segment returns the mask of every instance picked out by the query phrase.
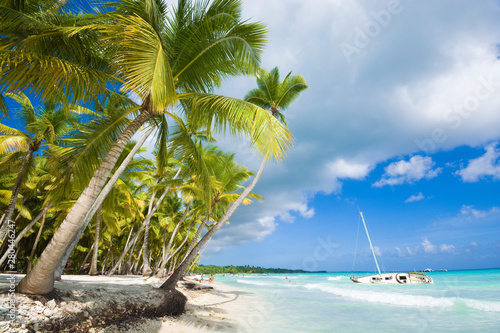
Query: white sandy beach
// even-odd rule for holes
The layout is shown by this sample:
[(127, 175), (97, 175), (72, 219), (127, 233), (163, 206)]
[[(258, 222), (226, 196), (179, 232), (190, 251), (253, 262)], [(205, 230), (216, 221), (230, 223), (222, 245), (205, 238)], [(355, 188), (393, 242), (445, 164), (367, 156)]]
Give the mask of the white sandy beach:
[[(166, 317), (150, 319), (144, 318), (138, 318), (130, 321), (89, 330), (95, 332), (222, 332), (244, 332), (256, 330), (262, 324), (259, 318), (260, 300), (254, 295), (217, 282), (210, 284), (206, 280), (203, 285), (211, 285), (215, 289), (189, 290), (185, 288), (178, 288), (188, 299), (185, 313), (177, 317)], [(89, 316), (86, 310), (103, 304), (117, 304), (119, 309), (120, 305), (129, 302), (146, 302), (155, 303), (155, 290), (150, 287), (158, 287), (164, 281), (154, 278), (147, 279), (140, 276), (115, 276), (111, 277), (101, 276), (85, 276), (63, 275), (63, 281), (55, 283), (55, 288), (69, 293), (78, 300), (66, 300), (56, 305), (53, 301), (44, 303), (29, 298), (23, 295), (16, 294), (16, 305), (20, 318), (24, 324), (14, 331), (21, 332), (28, 332), (28, 327), (36, 330), (44, 322), (64, 317), (69, 314), (78, 315), (82, 314), (93, 320), (99, 320), (99, 315)], [(0, 298), (0, 307), (6, 310), (8, 299), (7, 291), (8, 287), (7, 281), (8, 275), (0, 275), (0, 287), (2, 291)], [(0, 332), (7, 326), (6, 318), (2, 318), (0, 324)], [(23, 275), (17, 275), (16, 282), (21, 279)]]
[[(257, 296), (240, 290), (236, 290), (221, 283), (216, 282), (210, 285), (215, 288), (211, 290), (192, 290), (180, 289), (188, 298), (188, 302), (186, 306), (186, 313), (176, 318), (168, 317), (164, 317), (160, 319), (144, 319), (124, 332), (156, 332), (162, 333), (173, 332), (242, 332), (253, 331), (253, 323), (250, 309), (257, 309), (259, 302)], [(101, 332), (123, 332), (125, 331), (113, 327), (109, 327)]]

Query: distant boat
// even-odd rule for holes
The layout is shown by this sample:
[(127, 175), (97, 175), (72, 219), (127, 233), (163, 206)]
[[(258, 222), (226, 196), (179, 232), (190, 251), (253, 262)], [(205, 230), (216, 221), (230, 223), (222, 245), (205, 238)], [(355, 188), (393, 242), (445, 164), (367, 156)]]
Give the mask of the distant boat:
[(426, 284), (433, 283), (433, 279), (425, 274), (424, 272), (405, 272), (381, 273), (377, 260), (363, 215), (360, 210), (360, 215), (363, 223), (373, 256), (375, 263), (377, 268), (378, 274), (376, 274), (359, 277), (352, 276), (351, 279), (353, 282), (360, 283), (383, 284)]
[(434, 272), (434, 270), (430, 268), (427, 268), (422, 271), (423, 272)]

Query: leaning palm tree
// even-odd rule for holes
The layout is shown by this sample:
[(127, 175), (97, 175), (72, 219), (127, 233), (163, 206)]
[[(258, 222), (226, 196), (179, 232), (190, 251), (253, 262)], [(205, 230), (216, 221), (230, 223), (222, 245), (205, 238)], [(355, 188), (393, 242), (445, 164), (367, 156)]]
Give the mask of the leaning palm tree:
[[(27, 293), (49, 293), (53, 288), (53, 273), (74, 235), (89, 222), (98, 207), (93, 206), (121, 152), (134, 133), (146, 122), (174, 107), (179, 100), (192, 101), (203, 100), (211, 104), (209, 92), (215, 87), (219, 86), (224, 78), (244, 72), (248, 73), (256, 68), (264, 43), (265, 29), (263, 25), (241, 20), (241, 1), (233, 0), (198, 1), (194, 2), (180, 0), (177, 7), (170, 12), (165, 0), (124, 1), (109, 4), (115, 11), (108, 16), (110, 24), (103, 26), (88, 26), (90, 30), (99, 29), (108, 43), (104, 51), (109, 53), (106, 59), (112, 59), (112, 64), (124, 85), (123, 89), (136, 93), (142, 102), (137, 116), (125, 130), (113, 146), (90, 182), (43, 253), (34, 269), (19, 283), (18, 290)], [(266, 139), (260, 135), (263, 123), (269, 123), (269, 119), (261, 112), (249, 111), (248, 105), (240, 104), (234, 108), (222, 107), (218, 113), (204, 113), (204, 108), (197, 108), (198, 118), (222, 128), (229, 125), (232, 132), (248, 134), (262, 145)], [(289, 133), (282, 128), (281, 146), (290, 140)], [(224, 102), (217, 95), (216, 100)]]
[(17, 200), (20, 187), (24, 177), (29, 167), (33, 162), (33, 157), (35, 153), (49, 145), (56, 143), (56, 140), (66, 135), (73, 130), (77, 122), (75, 115), (60, 108), (57, 108), (54, 103), (45, 103), (44, 107), (40, 110), (35, 110), (30, 100), (22, 93), (16, 94), (8, 93), (7, 96), (11, 97), (17, 101), (21, 106), (19, 110), (19, 116), (23, 123), (24, 131), (13, 128), (0, 123), (0, 154), (6, 154), (16, 150), (24, 152), (25, 156), (15, 181), (9, 205), (4, 214), (3, 223), (0, 229), (0, 241), (4, 241), (8, 221), (12, 218)]
[[(285, 109), (295, 100), (296, 100), (302, 91), (308, 88), (302, 75), (291, 75), (290, 72), (282, 82), (279, 81), (279, 72), (277, 66), (269, 72), (259, 69), (257, 76), (257, 82), (258, 88), (251, 91), (245, 97), (245, 101), (253, 104), (259, 110), (269, 110), (274, 120), (278, 118), (284, 123), (286, 123), (281, 111)], [(269, 141), (265, 148), (265, 152), (263, 160), (255, 176), (251, 182), (235, 199), (223, 215), (211, 228), (186, 256), (183, 261), (175, 271), (161, 287), (164, 289), (173, 289), (179, 280), (186, 272), (193, 261), (199, 252), (211, 239), (216, 232), (225, 224), (240, 205), (244, 202), (255, 186), (263, 172), (268, 159), (273, 158), (276, 160), (282, 160), (288, 146), (281, 146), (277, 141), (272, 139), (278, 134), (274, 133), (279, 129), (271, 126), (263, 130), (263, 137), (268, 136)], [(210, 105), (204, 104), (205, 107), (210, 108)], [(240, 103), (236, 101), (233, 103)]]

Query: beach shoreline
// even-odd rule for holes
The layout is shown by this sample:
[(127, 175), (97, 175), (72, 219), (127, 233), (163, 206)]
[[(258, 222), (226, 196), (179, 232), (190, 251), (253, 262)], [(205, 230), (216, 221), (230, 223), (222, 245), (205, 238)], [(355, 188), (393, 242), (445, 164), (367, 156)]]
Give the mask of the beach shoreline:
[[(57, 302), (34, 298), (21, 294), (15, 293), (18, 325), (10, 328), (12, 332), (28, 332), (37, 331), (44, 332), (43, 325), (53, 321), (59, 321), (82, 315), (87, 318), (87, 326), (82, 326), (82, 331), (97, 332), (213, 332), (245, 332), (247, 325), (245, 317), (249, 304), (257, 305), (259, 301), (255, 295), (218, 282), (208, 283), (208, 281), (198, 282), (196, 276), (187, 276), (184, 282), (194, 282), (200, 290), (187, 289), (182, 282), (177, 289), (187, 297), (185, 312), (178, 316), (166, 316), (149, 318), (147, 314), (135, 316), (130, 319), (109, 324), (94, 314), (97, 307), (112, 304), (116, 311), (126, 311), (131, 302), (157, 306), (158, 302), (155, 292), (165, 279), (147, 278), (140, 276), (112, 276), (63, 275), (62, 280), (55, 283), (56, 290), (67, 297)], [(7, 292), (9, 275), (0, 274), (0, 287), (2, 291), (0, 298), (0, 308), (8, 309), (9, 296)], [(7, 331), (9, 323), (7, 316), (8, 311), (2, 310), (0, 322), (0, 332)], [(16, 284), (24, 276), (16, 275)]]

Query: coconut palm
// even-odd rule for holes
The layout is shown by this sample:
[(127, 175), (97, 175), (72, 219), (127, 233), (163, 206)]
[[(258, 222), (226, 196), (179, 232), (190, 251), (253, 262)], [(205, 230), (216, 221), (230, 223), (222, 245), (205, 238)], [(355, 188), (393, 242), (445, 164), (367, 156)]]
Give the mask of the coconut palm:
[[(86, 189), (57, 231), (35, 267), (20, 283), (19, 290), (28, 293), (48, 293), (53, 287), (52, 273), (69, 245), (73, 236), (91, 220), (94, 211), (89, 209), (94, 203), (125, 144), (142, 125), (155, 116), (166, 112), (180, 100), (188, 101), (197, 107), (192, 109), (198, 123), (210, 123), (220, 130), (229, 125), (231, 132), (249, 134), (256, 145), (266, 154), (270, 146), (282, 148), (290, 143), (291, 137), (285, 128), (273, 122), (259, 109), (251, 108), (249, 103), (238, 103), (209, 93), (213, 88), (218, 86), (225, 77), (252, 70), (258, 63), (264, 40), (265, 28), (259, 24), (243, 22), (241, 18), (241, 3), (236, 0), (217, 0), (210, 3), (203, 1), (193, 3), (181, 0), (175, 10), (169, 13), (165, 0), (148, 0), (138, 1), (127, 0), (109, 5), (116, 10), (107, 17), (112, 23), (101, 28), (93, 26), (88, 29), (97, 29), (105, 35), (107, 59), (111, 59), (124, 85), (124, 89), (135, 92), (142, 101), (139, 114), (116, 141)], [(271, 125), (276, 127), (273, 138), (263, 136), (262, 127)], [(206, 113), (203, 104), (212, 106)]]
[(19, 110), (19, 117), (21, 118), (25, 131), (16, 129), (0, 123), (0, 154), (6, 154), (16, 150), (25, 153), (24, 161), (19, 170), (13, 189), (9, 205), (4, 214), (4, 222), (0, 230), (0, 241), (4, 240), (8, 221), (12, 218), (22, 181), (29, 167), (33, 162), (33, 155), (48, 145), (54, 144), (60, 138), (73, 131), (74, 127), (78, 122), (75, 115), (63, 109), (59, 108), (53, 103), (45, 103), (42, 109), (36, 111), (29, 99), (23, 93), (13, 94), (8, 92), (7, 96), (11, 97), (17, 101), (21, 106)]
[[(292, 75), (289, 73), (281, 83), (279, 80), (279, 71), (276, 66), (270, 72), (260, 69), (257, 75), (257, 82), (258, 88), (251, 91), (245, 97), (245, 101), (253, 104), (259, 111), (264, 110), (269, 110), (274, 120), (278, 118), (286, 124), (284, 117), (280, 110), (284, 110), (295, 100), (296, 100), (302, 91), (308, 88), (303, 77), (299, 75)], [(273, 157), (277, 160), (283, 159), (287, 146), (280, 146), (279, 142), (271, 139), (266, 147), (263, 160), (255, 176), (249, 185), (238, 195), (223, 215), (211, 228), (196, 245), (186, 256), (183, 261), (177, 269), (161, 287), (164, 289), (173, 289), (179, 280), (185, 273), (199, 252), (211, 239), (216, 232), (225, 224), (240, 205), (244, 202), (255, 186), (265, 168), (268, 159)], [(270, 127), (263, 130), (262, 137), (268, 136), (272, 138), (276, 136), (276, 128)], [(206, 101), (202, 101), (203, 107), (210, 108), (211, 106)], [(232, 102), (237, 104), (242, 102), (236, 101)], [(220, 104), (216, 100), (215, 105)], [(213, 99), (208, 96), (208, 100)]]
[(279, 119), (286, 124), (282, 111), (286, 109), (292, 102), (296, 100), (302, 91), (308, 88), (304, 78), (300, 75), (292, 75), (291, 71), (281, 83), (278, 66), (268, 72), (263, 69), (259, 69), (257, 76), (257, 84), (258, 88), (253, 89), (245, 96), (245, 100), (271, 112), (273, 116)]
[(59, 11), (68, 2), (64, 0), (0, 0), (0, 61), (3, 65), (0, 69), (0, 91), (28, 91), (44, 99), (58, 97), (62, 103), (69, 99), (73, 102), (96, 102), (103, 93), (113, 93), (107, 89), (107, 84), (113, 80), (113, 69), (104, 57), (103, 46), (99, 41), (99, 31), (81, 28), (91, 23), (97, 25), (102, 17), (90, 14), (75, 15), (68, 11)]

